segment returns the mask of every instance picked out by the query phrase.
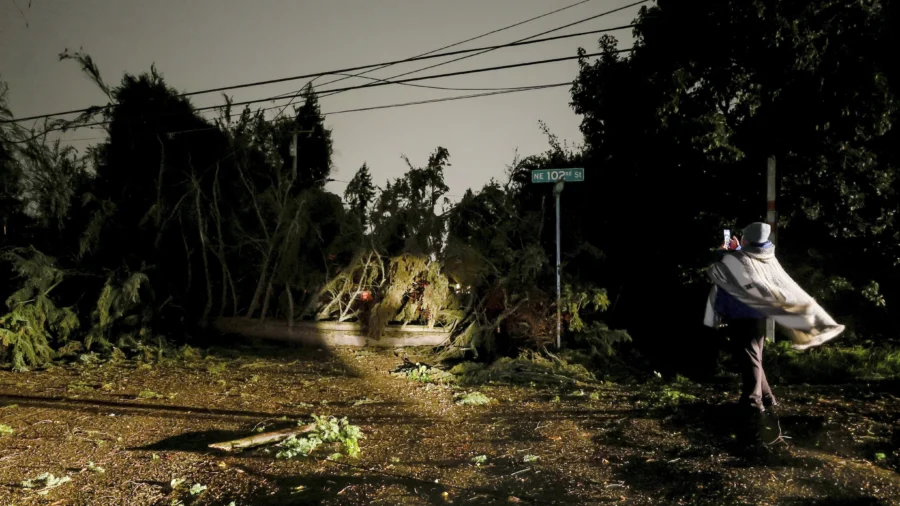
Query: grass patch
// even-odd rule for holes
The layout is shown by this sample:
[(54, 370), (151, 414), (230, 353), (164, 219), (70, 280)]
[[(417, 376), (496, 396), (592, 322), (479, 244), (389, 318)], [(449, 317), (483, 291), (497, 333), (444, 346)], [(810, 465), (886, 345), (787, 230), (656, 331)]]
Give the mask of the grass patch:
[(162, 395), (153, 391), (149, 390), (144, 390), (139, 393), (138, 398), (147, 400), (151, 399), (162, 399), (163, 397)]
[(85, 382), (81, 381), (78, 381), (67, 385), (67, 391), (71, 393), (89, 393), (95, 391), (95, 387)]
[(800, 383), (829, 384), (860, 381), (900, 380), (900, 349), (890, 346), (834, 346), (826, 345), (803, 352), (792, 350), (789, 342), (780, 342), (766, 350), (766, 373), (782, 383)]
[(416, 363), (414, 364), (404, 363), (390, 374), (395, 376), (402, 377), (412, 381), (423, 383), (431, 383), (438, 384), (455, 382), (456, 377), (452, 374), (425, 364)]
[(664, 407), (675, 406), (684, 403), (690, 403), (695, 402), (699, 399), (696, 396), (669, 385), (665, 385), (651, 393), (650, 398), (650, 403), (655, 406), (660, 407)]
[(207, 363), (206, 371), (211, 375), (216, 375), (214, 376), (220, 375), (227, 370), (227, 362), (213, 362), (208, 364)]
[(490, 364), (484, 364), (469, 362), (460, 363), (451, 369), (450, 373), (456, 376), (461, 384), (474, 384), (497, 383), (554, 386), (565, 384), (576, 384), (584, 382), (596, 382), (595, 376), (582, 365), (570, 363), (562, 359), (551, 359), (537, 353), (528, 352), (515, 358), (505, 357)]

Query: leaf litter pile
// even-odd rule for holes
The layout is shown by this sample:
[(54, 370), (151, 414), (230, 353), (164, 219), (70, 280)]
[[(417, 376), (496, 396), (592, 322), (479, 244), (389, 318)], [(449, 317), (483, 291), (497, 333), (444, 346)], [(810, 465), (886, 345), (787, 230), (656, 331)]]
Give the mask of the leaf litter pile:
[(751, 458), (736, 445), (731, 407), (736, 384), (696, 385), (682, 379), (619, 384), (597, 381), (575, 367), (533, 358), (509, 359), (491, 366), (461, 364), (449, 370), (426, 364), (434, 358), (400, 359), (392, 353), (344, 349), (329, 351), (248, 347), (192, 353), (163, 364), (82, 361), (27, 373), (0, 372), (0, 505), (121, 505), (456, 504), (677, 504), (802, 506), (816, 504), (900, 505), (900, 405), (895, 386), (878, 384), (819, 387), (779, 387), (783, 441)]

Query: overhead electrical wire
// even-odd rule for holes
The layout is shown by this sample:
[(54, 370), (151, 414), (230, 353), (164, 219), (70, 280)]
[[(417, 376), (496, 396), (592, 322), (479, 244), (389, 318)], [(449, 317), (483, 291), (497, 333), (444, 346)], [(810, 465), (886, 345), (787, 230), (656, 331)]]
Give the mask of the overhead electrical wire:
[[(395, 103), (382, 105), (325, 112), (321, 113), (324, 116), (370, 111), (375, 110), (395, 108), (426, 104), (469, 99), (528, 91), (534, 91), (559, 87), (570, 86), (570, 82), (557, 83), (529, 86), (474, 94), (443, 97), (418, 101)], [(166, 132), (159, 132), (163, 134), (173, 135), (178, 134), (212, 130), (218, 129), (218, 126)], [(110, 122), (104, 121), (80, 125), (74, 128), (91, 128), (108, 124)], [(87, 138), (71, 139), (71, 141), (96, 140), (102, 140), (102, 136), (97, 138)], [(59, 129), (49, 130), (43, 133), (48, 133), (52, 131), (63, 130)]]
[[(201, 90), (183, 93), (178, 96), (184, 97), (259, 86), (312, 78), (328, 75), (345, 75), (349, 72), (380, 65), (384, 67), (401, 63), (451, 56), (475, 52), (486, 52), (494, 50), (555, 41), (564, 39), (611, 32), (635, 27), (637, 25), (629, 24), (614, 27), (523, 41), (519, 41), (498, 45), (481, 47), (419, 57), (378, 64), (374, 64), (321, 72), (235, 85)], [(115, 107), (111, 105), (85, 108), (4, 120), (0, 120), (0, 123), (8, 123), (28, 121), (87, 112), (93, 109), (100, 110)], [(291, 92), (275, 96), (271, 98), (286, 98), (293, 96), (296, 92)], [(362, 74), (348, 74), (353, 77), (362, 77)], [(325, 90), (330, 92), (336, 90)]]
[[(401, 84), (410, 82), (481, 73), (553, 63), (568, 61), (576, 59), (629, 52), (634, 48), (629, 48), (608, 52), (589, 53), (582, 55), (570, 56), (489, 67), (480, 68), (441, 74), (415, 77), (402, 80), (378, 82), (344, 88), (341, 90), (357, 89), (367, 87), (383, 86), (393, 84)], [(280, 96), (257, 99), (196, 108), (192, 111), (198, 113), (231, 107), (278, 100), (282, 100), (288, 97)], [(107, 120), (79, 125), (70, 125), (62, 127), (56, 127), (45, 130), (41, 135), (54, 131), (69, 130), (110, 123)], [(529, 89), (533, 86), (524, 86), (517, 88), (507, 88), (510, 90)], [(318, 95), (327, 91), (314, 91), (313, 94)], [(279, 105), (271, 108), (280, 108), (283, 106)]]
[[(636, 27), (633, 23), (609, 28), (579, 32), (521, 42), (517, 42), (455, 51), (418, 59), (428, 59), (436, 57), (443, 57), (466, 53), (482, 51), (490, 49), (500, 49), (546, 42), (602, 33), (606, 33)], [(332, 71), (325, 75), (342, 75), (352, 77), (356, 77), (378, 81), (387, 81), (391, 78), (383, 79), (378, 79), (366, 76), (362, 74), (349, 74), (342, 71)], [(294, 95), (297, 91), (294, 91), (274, 96), (278, 98), (287, 98)], [(461, 88), (438, 88), (459, 91), (469, 91), (469, 90)], [(396, 84), (404, 84), (406, 83), (400, 82)], [(338, 80), (330, 82), (337, 82)], [(330, 83), (323, 83), (323, 85)]]
[[(343, 81), (352, 77), (357, 77), (389, 67), (397, 64), (415, 61), (429, 56), (444, 50), (459, 46), (485, 37), (511, 29), (564, 11), (590, 2), (592, 0), (581, 0), (567, 6), (500, 28), (454, 43), (429, 51), (420, 54), (402, 61), (386, 63), (366, 71), (359, 74), (344, 77), (324, 83), (323, 86)], [(448, 54), (443, 54), (439, 56), (445, 56)]]
[[(353, 86), (332, 90), (312, 91), (315, 96), (337, 91), (347, 91), (357, 89), (407, 83), (411, 82), (465, 75), (503, 70), (568, 61), (583, 58), (612, 54), (616, 54), (633, 51), (629, 48), (608, 52), (599, 52), (580, 55), (562, 57), (495, 66), (472, 69), (441, 74), (416, 77), (400, 80), (396, 80), (368, 83), (364, 85)], [(275, 96), (258, 99), (236, 102), (225, 105), (218, 105), (202, 107), (193, 109), (197, 112), (222, 108), (228, 105), (233, 106), (246, 105), (288, 98), (284, 96)]]
[[(585, 23), (647, 2), (651, 0), (639, 0), (630, 4), (606, 11), (602, 13), (561, 26), (517, 40), (510, 44), (522, 43), (530, 40), (580, 24)], [(386, 79), (391, 80), (452, 63), (484, 54), (500, 48), (490, 48), (450, 60), (392, 76)], [(340, 90), (333, 90), (328, 94), (322, 96), (324, 97), (343, 92), (347, 90), (338, 89)], [(376, 83), (370, 83), (369, 86), (374, 86)], [(329, 84), (323, 82), (322, 86)], [(502, 47), (508, 47), (509, 45), (499, 46)]]

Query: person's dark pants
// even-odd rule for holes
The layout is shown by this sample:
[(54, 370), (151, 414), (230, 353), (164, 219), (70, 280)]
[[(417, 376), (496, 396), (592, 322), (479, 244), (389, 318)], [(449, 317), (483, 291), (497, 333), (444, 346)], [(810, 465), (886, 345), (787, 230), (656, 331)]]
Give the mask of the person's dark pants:
[(763, 351), (765, 339), (765, 319), (733, 319), (728, 322), (728, 333), (734, 346), (735, 358), (739, 368), (742, 380), (742, 391), (740, 401), (741, 405), (758, 410), (762, 410), (767, 406), (775, 405), (775, 398), (767, 381), (763, 366)]

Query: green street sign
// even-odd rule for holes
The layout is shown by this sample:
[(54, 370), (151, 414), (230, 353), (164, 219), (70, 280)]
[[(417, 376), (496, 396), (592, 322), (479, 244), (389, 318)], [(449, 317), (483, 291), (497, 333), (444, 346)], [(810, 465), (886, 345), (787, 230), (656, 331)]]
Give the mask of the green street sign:
[(532, 178), (532, 183), (555, 183), (560, 179), (564, 178), (565, 182), (584, 182), (584, 168), (569, 168), (567, 169), (548, 169), (534, 170), (531, 172)]

